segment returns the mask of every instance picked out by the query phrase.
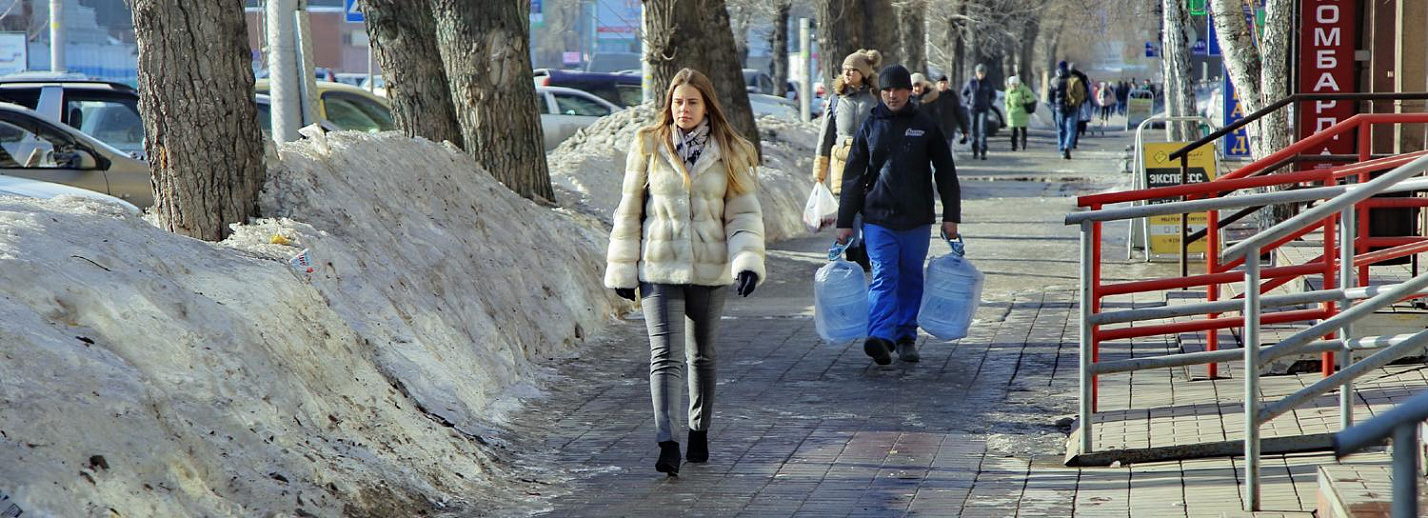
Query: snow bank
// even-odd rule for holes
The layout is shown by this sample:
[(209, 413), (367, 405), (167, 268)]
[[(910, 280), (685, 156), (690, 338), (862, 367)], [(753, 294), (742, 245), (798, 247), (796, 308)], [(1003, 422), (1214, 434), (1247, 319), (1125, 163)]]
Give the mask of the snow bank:
[[(636, 131), (653, 120), (653, 105), (645, 104), (607, 116), (569, 138), (548, 155), (551, 176), (561, 202), (608, 223), (619, 201), (626, 155)], [(764, 160), (759, 172), (760, 194), (768, 241), (775, 242), (805, 235), (800, 213), (812, 187), (811, 173), (818, 128), (814, 123), (802, 123), (765, 116), (756, 121), (760, 129)]]
[[(282, 166), (272, 169), (260, 205), (273, 218), (243, 227), (227, 242), (215, 245), (170, 234), (103, 202), (67, 197), (44, 201), (0, 197), (0, 389), (0, 489), (31, 516), (403, 516), (459, 511), (512, 497), (499, 442), (482, 433), (517, 386), (540, 373), (529, 360), (559, 353), (607, 322), (615, 303), (600, 285), (604, 231), (592, 220), (537, 207), (502, 189), (464, 154), (442, 145), (391, 135), (332, 134), (324, 141), (282, 146)], [(286, 263), (300, 248), (308, 248), (316, 270), (304, 274)]]

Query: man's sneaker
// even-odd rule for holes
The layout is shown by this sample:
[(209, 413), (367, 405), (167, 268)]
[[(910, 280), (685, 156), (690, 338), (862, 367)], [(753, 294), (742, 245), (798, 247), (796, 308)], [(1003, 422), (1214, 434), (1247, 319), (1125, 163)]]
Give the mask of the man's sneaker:
[(1064, 150), (1063, 153), (1063, 158), (1068, 160), (1072, 158), (1071, 157), (1070, 150)]
[(896, 351), (900, 360), (906, 362), (917, 362), (921, 359), (917, 349), (915, 339), (904, 339), (897, 342), (896, 347)]
[(865, 353), (872, 358), (879, 365), (887, 365), (891, 363), (891, 358), (890, 353), (894, 345), (889, 341), (874, 337), (869, 337), (865, 342), (864, 347)]

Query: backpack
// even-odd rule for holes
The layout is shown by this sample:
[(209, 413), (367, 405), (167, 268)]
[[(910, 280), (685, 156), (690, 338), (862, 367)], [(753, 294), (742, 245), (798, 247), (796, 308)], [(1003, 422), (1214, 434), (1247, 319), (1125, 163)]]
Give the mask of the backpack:
[(1078, 76), (1073, 75), (1068, 77), (1064, 103), (1067, 108), (1078, 108), (1084, 103), (1087, 97), (1086, 86)]

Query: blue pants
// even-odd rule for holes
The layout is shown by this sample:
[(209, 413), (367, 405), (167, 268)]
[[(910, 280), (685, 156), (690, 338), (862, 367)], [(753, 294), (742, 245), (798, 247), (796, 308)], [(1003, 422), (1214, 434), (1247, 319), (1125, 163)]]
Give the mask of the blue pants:
[(1075, 147), (1077, 140), (1077, 134), (1079, 118), (1079, 113), (1074, 111), (1069, 113), (1058, 111), (1056, 114), (1056, 119), (1058, 139), (1058, 151), (1067, 151)]
[(976, 152), (984, 154), (988, 150), (986, 128), (988, 117), (988, 111), (971, 111), (970, 129), (972, 142), (972, 149)]
[(923, 292), (923, 267), (931, 242), (929, 226), (920, 226), (910, 230), (896, 231), (876, 225), (864, 223), (864, 238), (871, 263), (873, 279), (869, 287), (869, 336), (891, 341), (902, 339), (915, 339), (917, 335), (917, 318)]

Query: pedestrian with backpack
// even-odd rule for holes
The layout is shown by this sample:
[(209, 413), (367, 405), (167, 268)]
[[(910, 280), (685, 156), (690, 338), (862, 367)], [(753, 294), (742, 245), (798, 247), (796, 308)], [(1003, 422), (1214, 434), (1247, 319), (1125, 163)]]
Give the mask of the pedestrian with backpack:
[[(881, 54), (875, 50), (859, 50), (847, 56), (843, 62), (842, 73), (833, 82), (834, 95), (830, 97), (830, 107), (826, 110), (818, 142), (813, 177), (816, 182), (827, 182), (830, 190), (835, 197), (841, 193), (844, 170), (853, 138), (878, 102), (878, 77), (874, 72), (881, 62)], [(865, 271), (870, 269), (870, 264), (860, 235), (855, 235), (845, 254), (847, 260), (860, 264)]]
[(1004, 109), (1008, 119), (1008, 125), (1011, 129), (1011, 146), (1012, 152), (1018, 150), (1018, 139), (1020, 139), (1020, 148), (1023, 150), (1027, 149), (1027, 132), (1031, 114), (1035, 111), (1038, 101), (1032, 91), (1020, 81), (1019, 76), (1013, 75), (1007, 79), (1007, 89), (1004, 100), (1005, 104)]
[(1086, 100), (1087, 94), (1085, 82), (1071, 73), (1066, 61), (1060, 61), (1057, 66), (1055, 78), (1053, 79), (1048, 101), (1056, 122), (1058, 138), (1058, 150), (1062, 152), (1064, 159), (1071, 160), (1071, 151), (1076, 145), (1081, 106)]
[(987, 159), (987, 123), (996, 94), (995, 86), (990, 82), (986, 80), (987, 68), (986, 64), (977, 64), (975, 68), (975, 77), (967, 81), (961, 91), (962, 100), (968, 111), (971, 133), (973, 158)]
[[(960, 189), (950, 148), (939, 125), (910, 100), (913, 86), (908, 69), (894, 64), (881, 72), (881, 103), (855, 136), (844, 178), (837, 227), (838, 242), (843, 243), (852, 237), (855, 216), (862, 213), (865, 239), (873, 268), (868, 294), (869, 312), (868, 335), (863, 351), (879, 365), (889, 364), (894, 349), (902, 361), (915, 362), (921, 359), (916, 349), (917, 319), (923, 291), (923, 268), (930, 244), (931, 224), (940, 220), (943, 234), (956, 237), (960, 218)], [(943, 209), (939, 219), (935, 211), (934, 191), (940, 195)]]
[(708, 436), (716, 388), (715, 339), (729, 285), (746, 298), (765, 277), (764, 227), (754, 174), (758, 159), (756, 149), (728, 122), (711, 81), (702, 73), (687, 68), (679, 71), (669, 85), (657, 123), (639, 130), (628, 154), (621, 199), (614, 214), (604, 284), (625, 299), (634, 300), (639, 289), (651, 349), (650, 384), (659, 454), (655, 469), (673, 476), (678, 474), (681, 454), (675, 435), (675, 412), (681, 408), (686, 364), (690, 391), (688, 413), (688, 449), (684, 459), (698, 464), (709, 459)]

